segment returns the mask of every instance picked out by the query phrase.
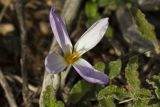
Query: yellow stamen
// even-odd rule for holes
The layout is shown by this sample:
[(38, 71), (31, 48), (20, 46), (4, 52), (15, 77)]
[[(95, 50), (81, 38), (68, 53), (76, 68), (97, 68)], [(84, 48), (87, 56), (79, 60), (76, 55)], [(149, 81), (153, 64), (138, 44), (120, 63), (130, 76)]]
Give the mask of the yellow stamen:
[(79, 53), (75, 52), (71, 53), (69, 53), (65, 54), (65, 60), (67, 64), (72, 64), (80, 58), (80, 57)]

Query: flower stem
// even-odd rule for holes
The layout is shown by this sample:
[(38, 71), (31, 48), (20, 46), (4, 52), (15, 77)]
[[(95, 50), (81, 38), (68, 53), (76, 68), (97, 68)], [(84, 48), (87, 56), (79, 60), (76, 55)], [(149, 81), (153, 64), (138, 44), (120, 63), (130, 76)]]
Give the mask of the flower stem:
[(61, 85), (60, 86), (62, 87), (60, 87), (62, 91), (65, 85), (66, 79), (71, 67), (71, 65), (69, 65), (66, 70), (67, 71), (61, 72)]

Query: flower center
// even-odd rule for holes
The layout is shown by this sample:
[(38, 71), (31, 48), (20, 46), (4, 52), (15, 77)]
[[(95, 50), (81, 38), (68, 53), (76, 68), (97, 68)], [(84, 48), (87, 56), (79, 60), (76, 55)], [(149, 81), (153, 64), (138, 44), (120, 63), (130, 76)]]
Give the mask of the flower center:
[(69, 53), (65, 54), (65, 60), (67, 64), (72, 64), (80, 58), (80, 57), (79, 53), (75, 52), (71, 53)]

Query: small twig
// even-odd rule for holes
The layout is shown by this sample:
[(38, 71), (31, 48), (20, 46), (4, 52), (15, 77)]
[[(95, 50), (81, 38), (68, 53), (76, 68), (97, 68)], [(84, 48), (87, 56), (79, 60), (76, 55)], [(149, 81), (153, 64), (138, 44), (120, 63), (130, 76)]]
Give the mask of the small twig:
[(128, 99), (127, 99), (119, 102), (119, 104), (125, 103), (129, 102), (133, 100), (132, 98)]
[(8, 6), (6, 5), (5, 4), (0, 14), (0, 22), (1, 22), (6, 11)]
[[(6, 75), (6, 79), (10, 81), (10, 82), (14, 82), (15, 81), (20, 83), (23, 84), (23, 81), (21, 77), (17, 75)], [(38, 87), (35, 86), (31, 84), (28, 84), (28, 86), (29, 90), (35, 93), (38, 91)]]
[(21, 36), (20, 34), (21, 40), (21, 57), (20, 61), (21, 67), (21, 73), (23, 81), (22, 88), (23, 86), (22, 93), (24, 102), (26, 107), (29, 107), (30, 106), (30, 102), (28, 96), (29, 89), (28, 88), (27, 74), (25, 66), (26, 64), (26, 47), (27, 49), (26, 40), (26, 32), (24, 24), (23, 14), (22, 1), (18, 0), (14, 0), (15, 2), (15, 8), (17, 13), (17, 17), (18, 19), (21, 32)]
[(14, 96), (5, 78), (1, 69), (0, 70), (0, 83), (5, 92), (6, 96), (7, 99), (10, 106), (11, 107), (18, 107), (15, 100), (13, 96)]

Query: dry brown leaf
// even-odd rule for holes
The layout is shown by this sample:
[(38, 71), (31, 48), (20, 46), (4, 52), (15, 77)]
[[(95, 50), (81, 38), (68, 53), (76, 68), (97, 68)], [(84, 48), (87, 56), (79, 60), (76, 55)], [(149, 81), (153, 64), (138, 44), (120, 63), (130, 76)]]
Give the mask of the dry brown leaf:
[(7, 23), (2, 23), (4, 24), (0, 24), (0, 35), (1, 33), (4, 37), (7, 33), (14, 31), (15, 30), (15, 26), (14, 28), (13, 24)]
[(39, 24), (41, 32), (44, 34), (48, 34), (49, 32), (49, 28), (50, 30), (49, 25), (49, 24), (45, 22), (40, 22), (40, 26)]

